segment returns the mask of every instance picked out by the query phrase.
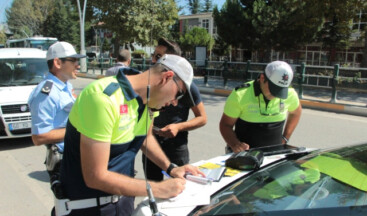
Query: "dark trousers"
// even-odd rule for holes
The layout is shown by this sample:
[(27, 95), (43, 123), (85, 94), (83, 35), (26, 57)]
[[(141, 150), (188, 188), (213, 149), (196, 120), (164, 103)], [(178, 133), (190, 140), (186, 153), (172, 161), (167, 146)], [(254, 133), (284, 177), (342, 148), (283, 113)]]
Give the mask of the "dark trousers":
[[(135, 197), (127, 197), (123, 196), (119, 201), (115, 203), (111, 203), (100, 206), (83, 209), (76, 210), (72, 210), (70, 214), (67, 215), (70, 216), (130, 216), (132, 213), (134, 209), (134, 203)], [(54, 208), (51, 213), (51, 216), (55, 216), (55, 213)]]
[[(168, 140), (164, 141), (160, 141), (160, 146), (161, 144), (162, 149), (171, 162), (176, 164), (179, 166), (181, 166), (189, 163), (189, 153), (187, 144), (183, 144), (177, 145), (177, 143), (171, 142)], [(162, 169), (160, 168), (151, 161), (145, 157), (143, 153), (142, 160), (144, 170), (146, 173), (147, 179), (155, 181), (162, 181), (163, 179)]]

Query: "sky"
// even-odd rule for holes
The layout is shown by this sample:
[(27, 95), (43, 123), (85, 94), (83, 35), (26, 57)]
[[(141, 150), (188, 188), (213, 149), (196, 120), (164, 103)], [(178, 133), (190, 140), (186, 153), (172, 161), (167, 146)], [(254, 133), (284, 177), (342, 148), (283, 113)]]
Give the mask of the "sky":
[(10, 7), (12, 2), (14, 1), (12, 0), (0, 0), (0, 23), (2, 23), (6, 22), (5, 8), (6, 9)]
[[(13, 0), (0, 0), (0, 23), (2, 23), (6, 22), (5, 8), (6, 9), (10, 7)], [(181, 6), (186, 6), (184, 10), (185, 15), (186, 14), (189, 14), (189, 9), (188, 11), (187, 4), (188, 6), (187, 0), (179, 0), (179, 3), (177, 3)], [(218, 5), (218, 8), (222, 8), (220, 7), (224, 4), (225, 0), (212, 0), (213, 7), (214, 5)]]

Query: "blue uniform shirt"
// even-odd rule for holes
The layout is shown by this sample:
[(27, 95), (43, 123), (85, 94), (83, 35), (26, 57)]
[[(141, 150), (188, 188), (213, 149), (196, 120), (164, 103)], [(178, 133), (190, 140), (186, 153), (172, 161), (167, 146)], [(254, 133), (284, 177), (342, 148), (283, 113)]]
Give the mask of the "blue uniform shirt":
[[(75, 99), (72, 94), (72, 85), (68, 82), (64, 83), (51, 73), (48, 73), (47, 77), (33, 90), (29, 97), (28, 102), (30, 109), (32, 120), (32, 134), (36, 135), (46, 133), (54, 129), (65, 128), (70, 110), (75, 101)], [(48, 94), (42, 93), (42, 89), (47, 81), (48, 81), (53, 83), (51, 90)], [(57, 143), (60, 152), (63, 152), (64, 146), (64, 142)]]

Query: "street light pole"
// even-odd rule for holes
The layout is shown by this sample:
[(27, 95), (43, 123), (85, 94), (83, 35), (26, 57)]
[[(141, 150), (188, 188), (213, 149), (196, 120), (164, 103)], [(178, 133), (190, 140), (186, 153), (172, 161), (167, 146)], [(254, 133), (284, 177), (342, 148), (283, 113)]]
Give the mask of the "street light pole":
[[(77, 0), (78, 8), (80, 23), (80, 36), (81, 44), (80, 42), (81, 47), (81, 51), (80, 52), (82, 55), (86, 55), (85, 44), (85, 38), (84, 34), (85, 30), (84, 29), (85, 19), (85, 15), (87, 0), (84, 0), (84, 3), (83, 10), (81, 10), (80, 3), (80, 2), (81, 1)], [(87, 72), (86, 59), (87, 58), (81, 58), (80, 61), (80, 71), (83, 72)]]

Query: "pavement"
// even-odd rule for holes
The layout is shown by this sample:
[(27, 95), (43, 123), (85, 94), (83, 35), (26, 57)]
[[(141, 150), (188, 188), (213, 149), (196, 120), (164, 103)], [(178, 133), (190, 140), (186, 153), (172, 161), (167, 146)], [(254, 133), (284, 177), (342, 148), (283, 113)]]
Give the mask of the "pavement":
[[(367, 92), (360, 92), (341, 90), (337, 91), (336, 101), (332, 102), (332, 89), (317, 89), (308, 87), (304, 87), (302, 96), (299, 95), (302, 107), (307, 108), (326, 111), (340, 113), (355, 115), (360, 116), (367, 116)], [(207, 84), (204, 81), (204, 77), (200, 76), (194, 76), (194, 82), (198, 87), (201, 93), (208, 94), (212, 94), (216, 95), (227, 96), (231, 93), (232, 89), (239, 85), (244, 82), (240, 80), (228, 80), (225, 87), (224, 84), (223, 79), (213, 78), (208, 78)], [(78, 73), (78, 77), (82, 77), (96, 79), (103, 78), (105, 75), (98, 74), (94, 74), (92, 70), (89, 70), (88, 73)], [(298, 93), (299, 91), (296, 86), (295, 88)]]

